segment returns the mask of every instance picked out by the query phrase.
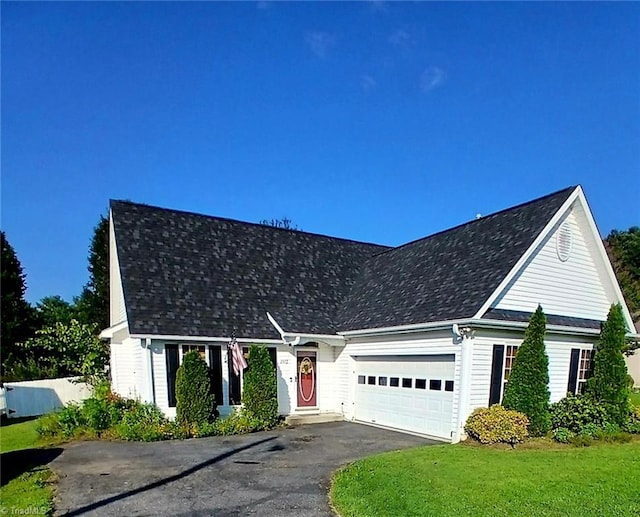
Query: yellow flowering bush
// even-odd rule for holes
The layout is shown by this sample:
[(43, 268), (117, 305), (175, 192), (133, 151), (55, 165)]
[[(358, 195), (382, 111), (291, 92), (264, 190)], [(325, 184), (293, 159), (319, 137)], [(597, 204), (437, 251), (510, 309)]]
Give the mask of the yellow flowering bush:
[(528, 430), (529, 421), (526, 415), (514, 410), (509, 410), (499, 405), (494, 405), (488, 408), (477, 408), (469, 417), (464, 428), (467, 434), (472, 438), (484, 444), (503, 443), (507, 443), (513, 445), (525, 441), (528, 437)]

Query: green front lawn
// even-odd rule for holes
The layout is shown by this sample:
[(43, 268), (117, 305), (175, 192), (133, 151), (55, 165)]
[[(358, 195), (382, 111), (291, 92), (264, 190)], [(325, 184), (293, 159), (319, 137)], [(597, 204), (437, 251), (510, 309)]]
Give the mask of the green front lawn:
[(632, 392), (630, 395), (630, 399), (633, 405), (640, 407), (640, 391), (636, 392)]
[[(41, 464), (39, 456), (47, 454), (32, 450), (40, 445), (39, 438), (35, 430), (35, 420), (19, 421), (15, 422), (10, 420), (0, 426), (0, 447), (2, 467), (2, 485), (0, 489), (0, 512), (10, 515), (24, 514), (29, 511), (33, 514), (44, 515), (50, 514), (52, 510), (52, 492), (51, 488), (53, 474), (47, 467)], [(16, 468), (22, 469), (15, 478), (14, 474)], [(13, 452), (22, 450), (22, 453)]]
[(640, 440), (625, 444), (600, 444), (582, 448), (549, 444), (546, 448), (519, 447), (514, 450), (461, 444), (424, 447), (383, 454), (362, 460), (343, 468), (335, 475), (331, 491), (331, 502), (342, 517), (395, 516), (493, 516), (497, 515), (566, 516), (640, 516)]

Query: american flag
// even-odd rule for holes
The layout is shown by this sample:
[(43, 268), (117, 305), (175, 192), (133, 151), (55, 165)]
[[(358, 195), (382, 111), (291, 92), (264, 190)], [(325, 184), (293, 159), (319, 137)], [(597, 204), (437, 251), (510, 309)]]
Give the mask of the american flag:
[(248, 366), (241, 349), (237, 342), (235, 335), (232, 335), (231, 340), (229, 344), (229, 348), (231, 351), (233, 364), (233, 368), (236, 375), (240, 375), (240, 372)]

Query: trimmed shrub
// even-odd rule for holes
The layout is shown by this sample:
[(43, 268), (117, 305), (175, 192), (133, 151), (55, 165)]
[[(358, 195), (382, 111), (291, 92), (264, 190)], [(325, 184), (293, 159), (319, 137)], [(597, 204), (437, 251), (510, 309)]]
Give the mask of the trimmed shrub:
[(505, 408), (514, 410), (524, 413), (529, 418), (529, 426), (528, 431), (531, 436), (543, 436), (550, 428), (549, 404), (550, 396), (549, 389), (548, 358), (545, 351), (544, 337), (546, 330), (546, 318), (541, 307), (540, 305), (531, 317), (522, 343), (515, 358), (511, 373), (506, 386), (502, 404)]
[(248, 366), (244, 374), (243, 403), (247, 416), (261, 422), (264, 429), (270, 428), (277, 423), (279, 418), (278, 409), (276, 372), (272, 363), (267, 349), (263, 346), (252, 345), (249, 351)]
[(630, 392), (627, 378), (628, 374), (623, 352), (626, 345), (625, 341), (626, 327), (621, 305), (617, 304), (611, 306), (606, 322), (603, 324), (599, 339), (595, 349), (593, 375), (586, 383), (586, 394), (599, 402), (605, 407), (610, 421), (623, 426), (628, 419), (631, 409), (629, 397)]
[(575, 433), (564, 427), (559, 427), (561, 428), (554, 429), (552, 435), (554, 440), (560, 443), (568, 443), (575, 437)]
[(592, 424), (601, 429), (609, 423), (607, 412), (604, 406), (588, 397), (583, 395), (574, 396), (570, 394), (556, 403), (550, 405), (551, 424), (553, 429), (563, 428), (567, 429), (575, 434), (582, 434), (585, 427)]
[(211, 383), (208, 368), (205, 362), (197, 351), (190, 351), (184, 355), (182, 364), (178, 369), (176, 377), (176, 421), (180, 424), (188, 424), (208, 422), (215, 420), (216, 410), (216, 401), (211, 389)]
[(169, 423), (164, 416), (158, 407), (152, 404), (145, 404), (139, 403), (125, 412), (121, 422), (115, 426), (115, 433), (118, 438), (131, 441), (155, 441), (165, 439), (168, 433)]
[(517, 411), (507, 409), (499, 405), (495, 405), (488, 408), (478, 408), (471, 414), (466, 423), (464, 429), (469, 436), (484, 444), (503, 443), (507, 443), (513, 445), (522, 442), (528, 438), (528, 431), (529, 421), (526, 415)]

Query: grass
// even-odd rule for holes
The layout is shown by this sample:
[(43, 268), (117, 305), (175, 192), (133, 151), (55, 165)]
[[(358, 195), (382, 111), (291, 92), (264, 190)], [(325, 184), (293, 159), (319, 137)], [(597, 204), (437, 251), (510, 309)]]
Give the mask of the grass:
[(630, 395), (630, 399), (633, 405), (640, 407), (640, 391), (636, 391), (638, 392), (632, 392)]
[(397, 516), (522, 516), (640, 516), (640, 440), (624, 444), (600, 444), (580, 449), (547, 442), (537, 448), (535, 443), (512, 450), (496, 447), (460, 445), (432, 446), (383, 454), (362, 460), (347, 466), (336, 473), (331, 488), (332, 504), (342, 517)]
[[(0, 451), (2, 455), (2, 485), (0, 489), (0, 513), (5, 514), (24, 514), (29, 511), (33, 514), (48, 515), (52, 513), (52, 485), (55, 480), (52, 472), (44, 466), (37, 464), (37, 460), (23, 472), (14, 477), (8, 473), (11, 468), (22, 468), (35, 454), (25, 451), (39, 447), (41, 443), (35, 429), (35, 419), (5, 422), (0, 428)], [(24, 454), (14, 452), (24, 450)], [(10, 480), (5, 483), (7, 475)]]

